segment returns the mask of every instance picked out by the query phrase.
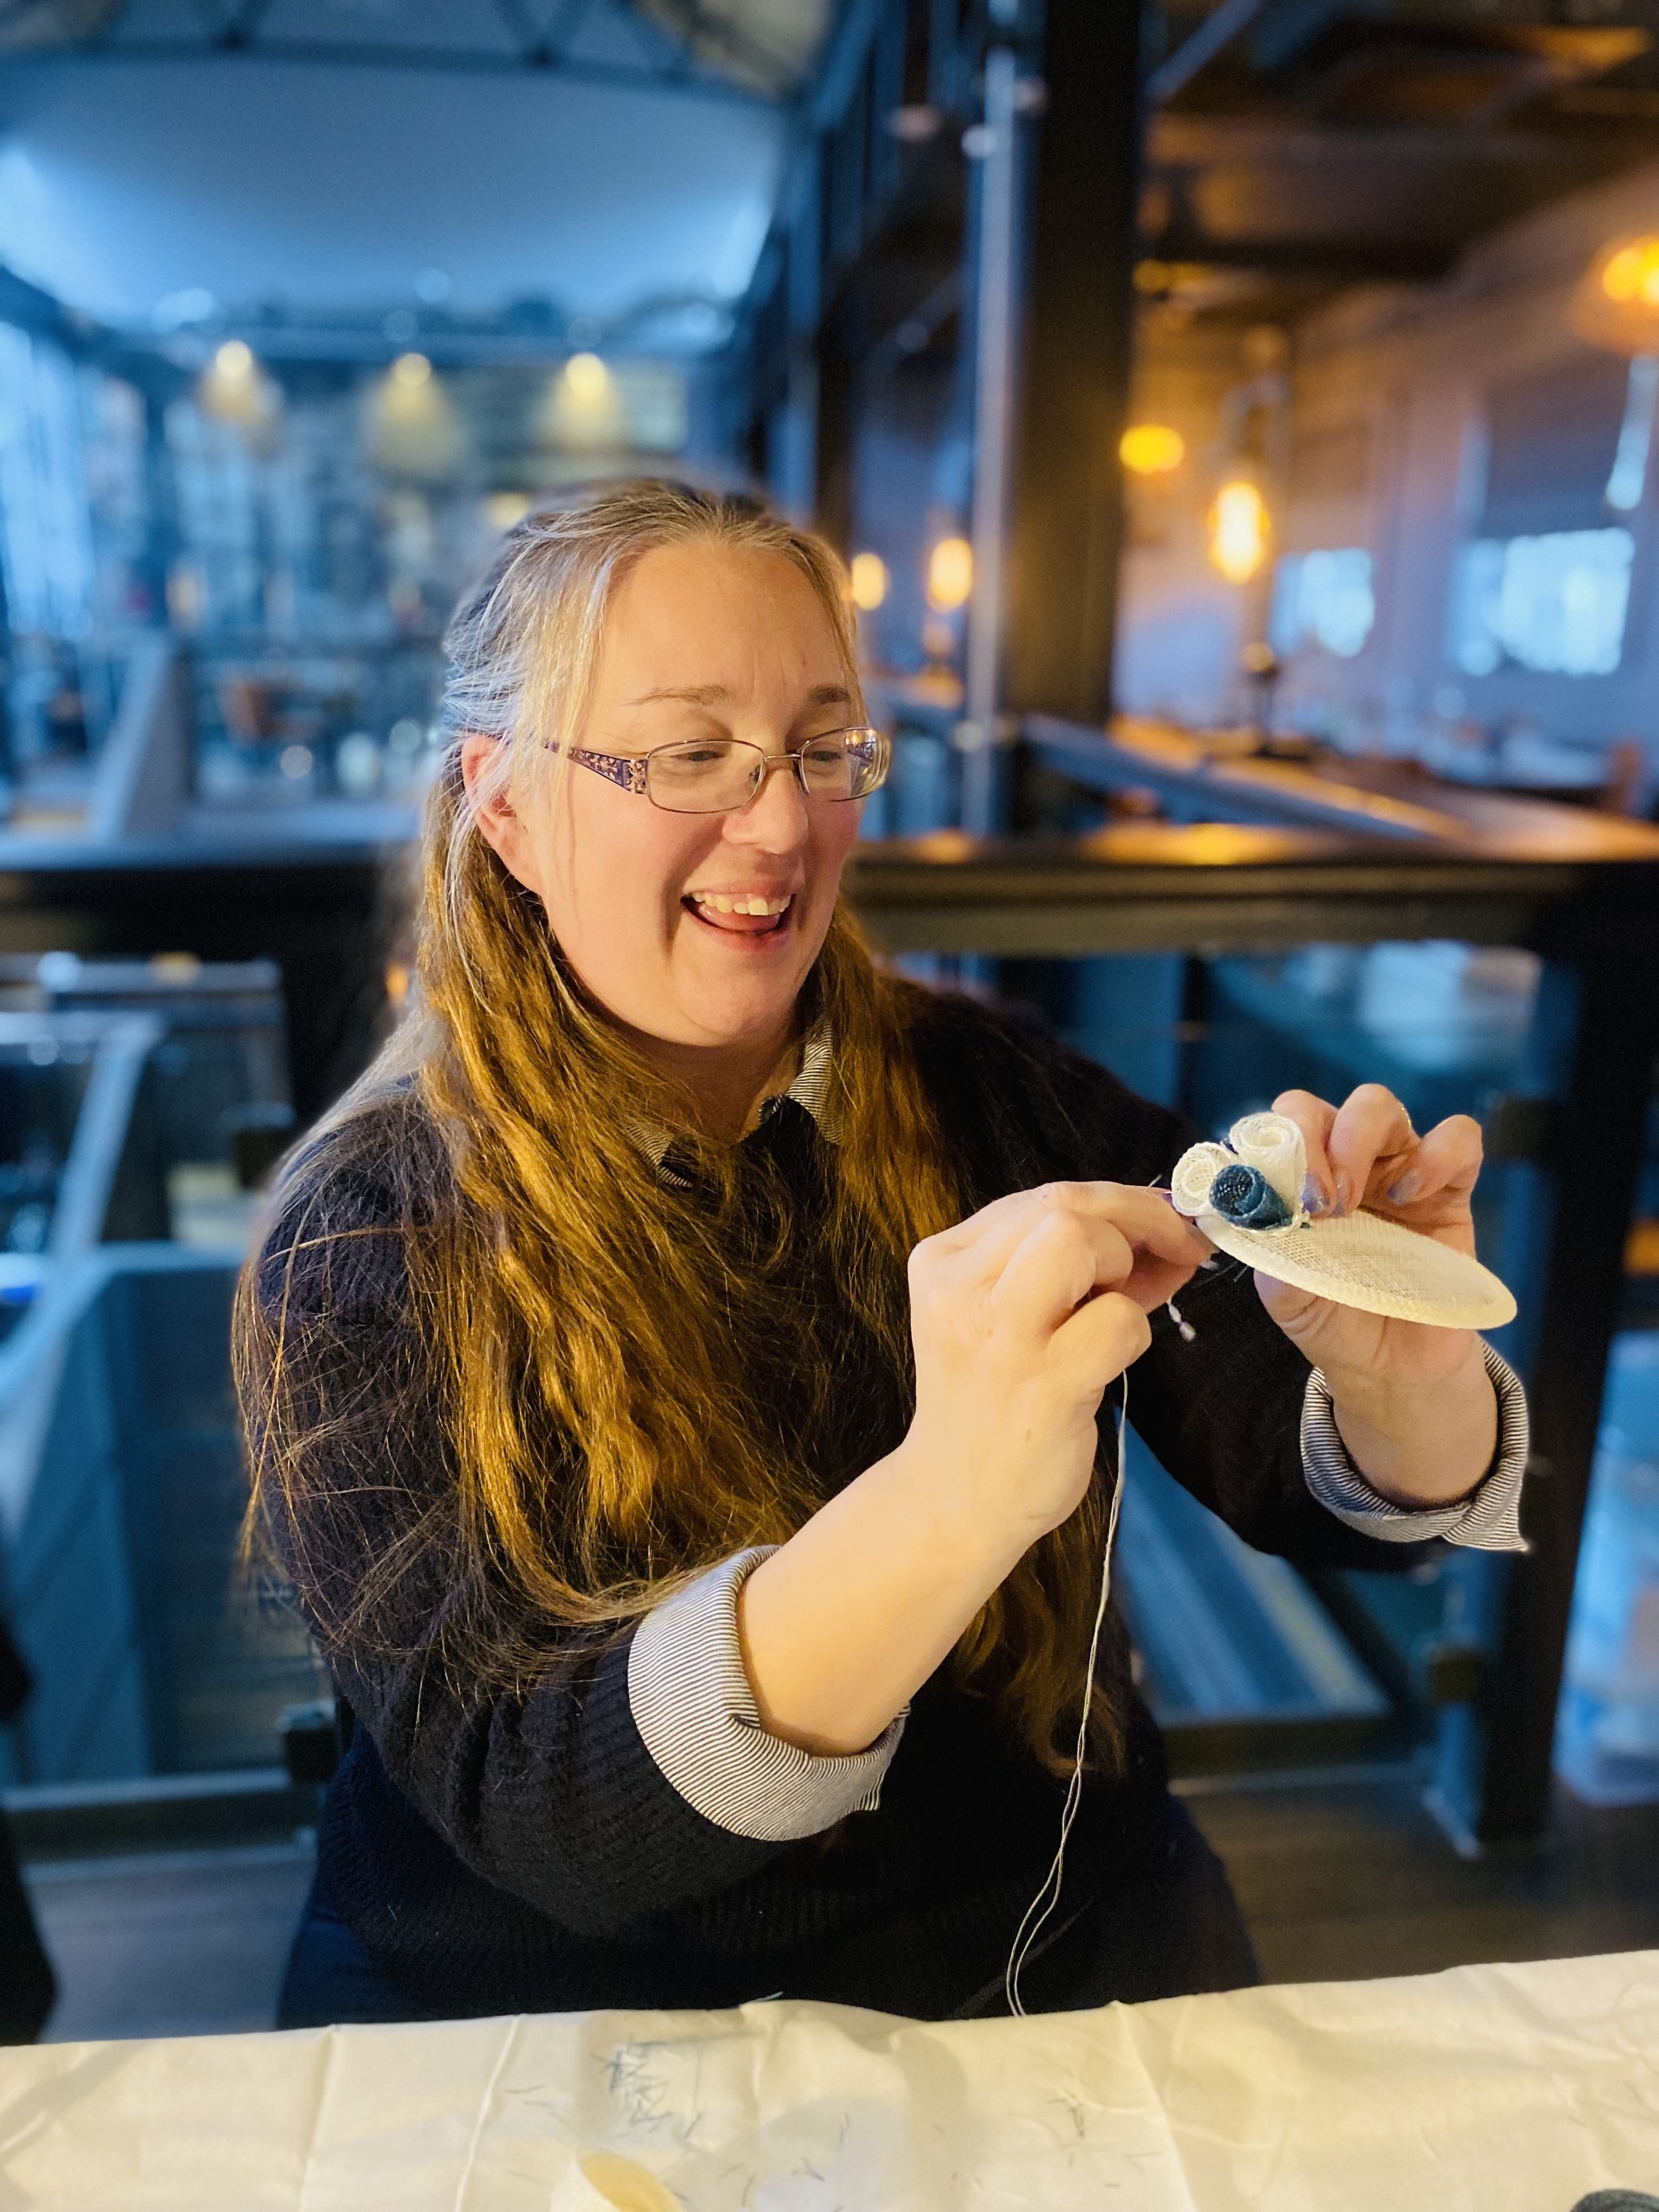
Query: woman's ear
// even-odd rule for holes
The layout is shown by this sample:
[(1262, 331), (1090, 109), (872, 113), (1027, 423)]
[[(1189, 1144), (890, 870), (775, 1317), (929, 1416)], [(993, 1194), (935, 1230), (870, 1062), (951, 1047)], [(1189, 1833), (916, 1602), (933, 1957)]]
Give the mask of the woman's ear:
[(521, 818), (507, 798), (505, 774), (507, 755), (506, 742), (476, 732), (463, 737), (459, 754), (462, 776), (478, 828), (508, 871), (528, 889), (540, 896), (541, 889), (535, 858)]

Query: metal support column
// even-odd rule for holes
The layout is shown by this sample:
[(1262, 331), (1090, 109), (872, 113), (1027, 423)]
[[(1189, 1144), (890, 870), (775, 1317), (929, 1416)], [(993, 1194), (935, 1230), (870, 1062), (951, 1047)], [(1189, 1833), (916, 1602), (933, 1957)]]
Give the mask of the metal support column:
[(1121, 500), (1118, 454), (1129, 377), (1139, 170), (1139, 9), (1126, 0), (1048, 0), (1042, 70), (1048, 101), (1040, 123), (1029, 218), (1024, 347), (1017, 398), (1004, 674), (1007, 706), (1098, 723), (1109, 712)]
[(810, 524), (817, 507), (819, 469), (819, 373), (813, 344), (822, 309), (822, 172), (815, 167), (799, 183), (787, 229), (784, 280), (785, 390), (775, 431), (772, 489), (775, 500), (795, 521)]
[(957, 737), (962, 753), (961, 825), (973, 834), (988, 835), (997, 828), (998, 735), (1005, 603), (1004, 576), (1008, 516), (1009, 452), (1018, 338), (1018, 206), (1020, 88), (1017, 57), (1010, 48), (998, 46), (986, 58), (975, 231), (974, 369), (973, 592), (969, 609), (964, 713)]
[(1553, 1231), (1537, 1325), (1535, 1364), (1529, 1379), (1533, 1455), (1522, 1522), (1533, 1548), (1511, 1564), (1499, 1644), (1483, 1703), (1486, 1744), (1474, 1832), (1483, 1844), (1533, 1839), (1548, 1825), (1555, 1716), (1609, 1346), (1620, 1319), (1624, 1256), (1659, 1042), (1659, 979), (1650, 948), (1629, 943), (1623, 957), (1606, 951), (1579, 962), (1577, 1024), (1571, 1078), (1551, 1148), (1555, 1188)]

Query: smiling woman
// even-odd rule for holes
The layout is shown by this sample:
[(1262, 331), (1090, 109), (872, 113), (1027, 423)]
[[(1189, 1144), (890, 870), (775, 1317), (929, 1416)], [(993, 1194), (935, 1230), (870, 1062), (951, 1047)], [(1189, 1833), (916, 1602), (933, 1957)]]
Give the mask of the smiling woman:
[[(796, 997), (823, 941), (859, 816), (853, 804), (878, 783), (886, 747), (878, 732), (845, 724), (857, 710), (854, 678), (823, 590), (781, 551), (665, 544), (647, 552), (615, 592), (583, 732), (594, 742), (568, 749), (569, 761), (596, 771), (598, 787), (579, 779), (560, 807), (514, 811), (497, 739), (475, 733), (464, 739), (460, 758), (481, 830), (514, 876), (541, 899), (556, 937), (610, 1011), (654, 1059), (674, 1064), (662, 1047), (744, 1044), (775, 1063), (794, 1022)], [(646, 869), (655, 898), (618, 902), (595, 894), (621, 867), (637, 890)], [(651, 679), (695, 665), (719, 668), (720, 678), (690, 686)]]
[[(1134, 1362), (1136, 1426), (1165, 1466), (1255, 1543), (1308, 1560), (1408, 1565), (1414, 1538), (1510, 1544), (1526, 1421), (1514, 1382), (1468, 1333), (1383, 1322), (1204, 1266), (1210, 1248), (1158, 1193), (1192, 1133), (1096, 1068), (978, 1003), (926, 994), (876, 970), (838, 902), (841, 871), (887, 755), (864, 719), (841, 568), (827, 547), (746, 501), (641, 483), (522, 522), (451, 629), (447, 752), (427, 826), (418, 992), (382, 1060), (290, 1159), (238, 1304), (239, 1372), (262, 1525), (327, 1652), (356, 1727), (325, 1804), (316, 1883), (283, 1997), (287, 2023), (637, 2004), (725, 2005), (777, 1990), (934, 2016), (1000, 2008), (1007, 1949), (1072, 1807), (1066, 1893), (1030, 1965), (1024, 2002), (1061, 2007), (1231, 1985), (1254, 1971), (1225, 1878), (1165, 1789), (1161, 1750), (1114, 1619), (1083, 1695), (1115, 1471), (1101, 1407)], [(1309, 1212), (1366, 1205), (1466, 1249), (1479, 1130), (1451, 1122), (1419, 1139), (1389, 1094), (1369, 1088), (1339, 1109), (1296, 1093), (1279, 1102), (1304, 1133)], [(1083, 1705), (1087, 1768), (1066, 1797)]]
[[(745, 530), (643, 546), (613, 584), (601, 639), (571, 642), (592, 670), (579, 692), (577, 669), (532, 670), (551, 693), (530, 746), (500, 730), (464, 732), (458, 756), (471, 822), (514, 878), (539, 900), (554, 941), (619, 1031), (665, 1074), (696, 1081), (693, 1111), (723, 1133), (741, 1106), (735, 1134), (792, 1050), (799, 994), (827, 935), (863, 795), (878, 781), (886, 742), (864, 726), (837, 572), (828, 553), (752, 515)], [(471, 619), (481, 653), (520, 618), (513, 552), (496, 584), (459, 629), (462, 661)], [(626, 495), (611, 495), (605, 516), (619, 520)]]

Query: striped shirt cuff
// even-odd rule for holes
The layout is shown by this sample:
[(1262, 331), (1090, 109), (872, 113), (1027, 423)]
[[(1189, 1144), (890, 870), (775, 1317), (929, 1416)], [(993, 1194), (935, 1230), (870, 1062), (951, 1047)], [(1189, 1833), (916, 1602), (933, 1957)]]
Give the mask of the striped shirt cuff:
[(814, 1754), (766, 1732), (743, 1664), (736, 1617), (737, 1596), (748, 1577), (775, 1547), (747, 1549), (717, 1565), (647, 1615), (633, 1638), (629, 1658), (629, 1691), (633, 1717), (648, 1752), (670, 1784), (704, 1818), (729, 1832), (757, 1840), (783, 1842), (819, 1834), (854, 1811), (876, 1809), (883, 1778), (897, 1747), (906, 1717), (900, 1714), (868, 1749), (851, 1755)]
[(1344, 1523), (1369, 1536), (1400, 1543), (1439, 1539), (1466, 1547), (1492, 1551), (1525, 1551), (1528, 1547), (1518, 1524), (1520, 1495), (1530, 1445), (1525, 1395), (1518, 1377), (1491, 1346), (1483, 1342), (1484, 1361), (1498, 1396), (1498, 1441), (1492, 1468), (1471, 1495), (1447, 1505), (1412, 1508), (1384, 1498), (1371, 1486), (1352, 1461), (1339, 1432), (1327, 1380), (1316, 1368), (1309, 1378), (1300, 1434), (1304, 1478), (1315, 1499)]

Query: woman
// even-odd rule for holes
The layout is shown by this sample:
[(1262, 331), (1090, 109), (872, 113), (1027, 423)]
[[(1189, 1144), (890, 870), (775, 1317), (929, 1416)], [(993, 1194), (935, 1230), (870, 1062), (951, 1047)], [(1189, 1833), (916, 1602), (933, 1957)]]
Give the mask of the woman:
[[(1132, 1363), (1135, 1426), (1166, 1467), (1252, 1542), (1310, 1562), (1402, 1563), (1402, 1538), (1512, 1542), (1525, 1419), (1513, 1381), (1474, 1337), (1378, 1321), (1203, 1266), (1209, 1249), (1156, 1192), (1187, 1139), (1173, 1117), (999, 1013), (878, 975), (837, 903), (839, 876), (886, 750), (864, 721), (839, 567), (822, 544), (745, 503), (641, 483), (520, 526), (451, 634), (447, 755), (427, 825), (417, 1015), (291, 1165), (239, 1307), (240, 1369), (260, 1508), (357, 1723), (323, 1816), (318, 1878), (283, 1996), (287, 2023), (816, 1996), (932, 2017), (1001, 2008), (1004, 1960), (1054, 1849), (1097, 1599), (1111, 1462), (1097, 1417)], [(1096, 1672), (1087, 1768), (1061, 1901), (1025, 1974), (1024, 2002), (1053, 2008), (1230, 1985), (1251, 1978), (1249, 1949), (1220, 1869), (1167, 1794), (1161, 1750), (1114, 1622)], [(1337, 1111), (1301, 1094), (1278, 1102), (1306, 1131), (1315, 1206), (1373, 1204), (1467, 1249), (1480, 1136), (1462, 1120), (1417, 1139), (1397, 1102), (1371, 1087)]]

